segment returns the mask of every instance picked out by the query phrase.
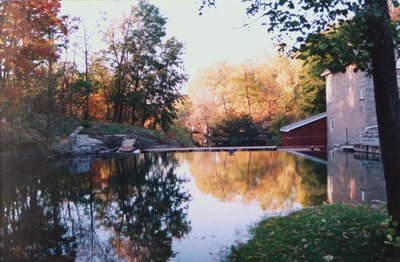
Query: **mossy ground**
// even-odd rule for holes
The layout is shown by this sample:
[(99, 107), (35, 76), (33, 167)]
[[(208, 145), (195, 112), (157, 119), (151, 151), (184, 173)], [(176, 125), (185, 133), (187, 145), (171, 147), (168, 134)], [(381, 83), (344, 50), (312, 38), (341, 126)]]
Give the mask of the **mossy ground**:
[(253, 236), (249, 242), (233, 248), (229, 257), (229, 261), (346, 261), (400, 261), (399, 251), (384, 243), (388, 229), (386, 225), (381, 224), (388, 218), (383, 205), (369, 205), (351, 206), (339, 204), (307, 208), (284, 217), (270, 218), (264, 220), (252, 230)]

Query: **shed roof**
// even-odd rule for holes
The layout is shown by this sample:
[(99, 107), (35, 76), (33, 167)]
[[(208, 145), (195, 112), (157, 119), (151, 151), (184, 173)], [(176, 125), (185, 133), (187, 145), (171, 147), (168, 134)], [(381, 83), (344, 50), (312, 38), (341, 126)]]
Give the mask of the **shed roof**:
[(289, 132), (292, 130), (303, 126), (321, 119), (327, 117), (327, 116), (326, 112), (324, 112), (310, 117), (305, 119), (291, 124), (283, 127), (279, 130), (282, 132)]

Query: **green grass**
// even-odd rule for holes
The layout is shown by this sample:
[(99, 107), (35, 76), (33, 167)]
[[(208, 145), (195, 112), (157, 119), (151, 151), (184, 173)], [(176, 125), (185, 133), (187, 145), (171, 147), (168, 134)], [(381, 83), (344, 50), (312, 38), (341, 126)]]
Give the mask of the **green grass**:
[(83, 133), (88, 134), (95, 136), (110, 135), (117, 135), (131, 133), (135, 133), (140, 136), (156, 138), (156, 139), (160, 139), (164, 136), (159, 131), (155, 131), (142, 128), (130, 125), (119, 124), (115, 123), (102, 123), (93, 121), (93, 122), (82, 120), (80, 124), (84, 127)]
[(266, 219), (252, 230), (253, 236), (250, 241), (242, 245), (233, 247), (229, 256), (229, 261), (338, 261), (400, 261), (399, 251), (384, 243), (388, 227), (381, 224), (387, 219), (387, 215), (382, 207), (362, 205), (358, 206), (351, 206), (336, 204), (304, 209), (284, 217)]
[(172, 126), (167, 133), (167, 136), (172, 139), (175, 139), (181, 146), (186, 147), (194, 147), (194, 144), (190, 136), (190, 131), (182, 127), (178, 126)]
[(123, 124), (107, 123), (103, 124), (95, 122), (82, 121), (81, 124), (84, 128), (83, 133), (86, 133), (92, 135), (115, 135), (124, 134), (128, 131), (128, 126), (122, 125)]

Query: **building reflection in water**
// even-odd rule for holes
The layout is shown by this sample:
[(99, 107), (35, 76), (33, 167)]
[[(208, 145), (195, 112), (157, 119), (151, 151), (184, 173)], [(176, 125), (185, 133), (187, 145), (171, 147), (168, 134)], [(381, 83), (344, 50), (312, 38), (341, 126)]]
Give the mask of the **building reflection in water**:
[(346, 153), (338, 151), (330, 151), (328, 154), (328, 201), (331, 203), (336, 203), (340, 202), (347, 203), (355, 203), (370, 202), (375, 200), (386, 201), (386, 196), (383, 164), (376, 155), (373, 160), (372, 158), (362, 154), (358, 154)]

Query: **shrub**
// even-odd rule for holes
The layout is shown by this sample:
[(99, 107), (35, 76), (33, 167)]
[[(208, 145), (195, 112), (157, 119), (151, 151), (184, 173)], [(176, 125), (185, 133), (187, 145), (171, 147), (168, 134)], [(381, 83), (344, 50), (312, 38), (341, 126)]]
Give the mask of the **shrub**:
[(282, 144), (281, 142), (281, 138), (280, 129), (281, 128), (289, 123), (290, 119), (289, 118), (286, 114), (279, 114), (273, 119), (268, 129), (267, 133), (269, 138), (268, 140), (268, 144), (271, 145), (276, 145), (278, 146)]
[(179, 126), (173, 126), (168, 130), (167, 135), (168, 137), (176, 140), (181, 146), (186, 147), (193, 147), (194, 145), (190, 135), (190, 131), (187, 128)]
[(258, 131), (250, 116), (244, 115), (246, 116), (241, 116), (223, 120), (221, 122), (217, 123), (215, 127), (211, 128), (211, 141), (214, 146), (246, 146), (253, 145), (257, 143)]

